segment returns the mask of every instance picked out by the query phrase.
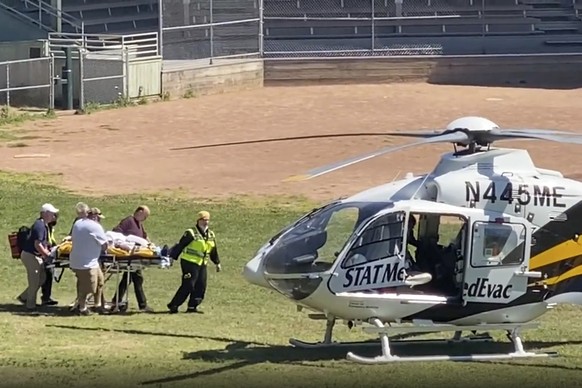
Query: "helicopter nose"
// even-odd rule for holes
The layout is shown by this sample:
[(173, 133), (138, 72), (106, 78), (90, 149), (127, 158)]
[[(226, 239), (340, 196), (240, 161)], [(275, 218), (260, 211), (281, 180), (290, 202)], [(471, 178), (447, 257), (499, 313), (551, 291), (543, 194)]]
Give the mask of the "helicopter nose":
[(262, 273), (261, 268), (261, 257), (255, 257), (246, 264), (243, 271), (243, 276), (249, 283), (267, 288), (271, 288), (269, 284), (265, 279)]

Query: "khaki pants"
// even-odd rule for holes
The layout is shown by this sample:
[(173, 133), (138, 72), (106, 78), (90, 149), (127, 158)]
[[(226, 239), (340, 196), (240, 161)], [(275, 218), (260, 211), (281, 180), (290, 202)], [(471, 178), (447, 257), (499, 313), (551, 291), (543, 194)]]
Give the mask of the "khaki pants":
[(78, 270), (80, 269), (72, 269), (76, 276), (77, 280), (77, 301), (79, 310), (83, 312), (86, 308), (87, 296), (92, 294), (93, 296), (95, 307), (99, 307), (101, 305), (102, 297), (102, 292), (104, 284), (104, 275), (99, 266), (95, 268), (87, 269)]
[(19, 299), (26, 301), (26, 307), (30, 309), (36, 308), (37, 295), (39, 290), (46, 279), (46, 275), (43, 259), (27, 252), (21, 252), (21, 261), (25, 267), (27, 272), (28, 287), (20, 294)]

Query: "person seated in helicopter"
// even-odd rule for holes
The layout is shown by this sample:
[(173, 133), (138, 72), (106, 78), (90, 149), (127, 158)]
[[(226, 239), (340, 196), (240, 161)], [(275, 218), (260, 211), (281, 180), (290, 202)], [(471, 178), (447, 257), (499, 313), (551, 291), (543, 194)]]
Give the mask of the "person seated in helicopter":
[(408, 226), (407, 237), (407, 244), (405, 261), (408, 268), (412, 270), (416, 270), (416, 260), (412, 255), (407, 245), (411, 245), (417, 249), (419, 244), (414, 234), (414, 230), (417, 222), (414, 216), (410, 215)]
[(416, 248), (418, 247), (418, 241), (414, 235), (414, 229), (416, 226), (417, 222), (416, 218), (412, 215), (410, 215), (410, 217), (408, 227), (407, 242)]

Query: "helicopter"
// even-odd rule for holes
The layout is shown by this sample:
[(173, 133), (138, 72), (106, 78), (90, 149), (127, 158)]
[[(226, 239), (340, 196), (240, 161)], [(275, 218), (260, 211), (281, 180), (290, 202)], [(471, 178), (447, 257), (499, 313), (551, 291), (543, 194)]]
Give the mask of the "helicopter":
[[(582, 135), (569, 132), (534, 129), (503, 129), (484, 117), (468, 116), (454, 120), (443, 129), (430, 132), (390, 132), (383, 135), (421, 138), (417, 142), (389, 147), (314, 169), (294, 180), (311, 179), (372, 158), (422, 144), (453, 143), (454, 151), (443, 154), (431, 172), (417, 176), (409, 173), (404, 177), (325, 204), (312, 210), (271, 237), (244, 267), (243, 276), (251, 284), (274, 290), (296, 304), (298, 310), (310, 310), (309, 318), (328, 321), (323, 341), (314, 343), (291, 339), (290, 343), (297, 347), (353, 346), (357, 343), (333, 341), (333, 328), (338, 320), (346, 322), (349, 328), (365, 324), (364, 331), (379, 336), (383, 354), (368, 358), (348, 351), (347, 360), (368, 364), (403, 361), (478, 360), (557, 356), (553, 352), (541, 353), (525, 351), (521, 335), (522, 330), (537, 327), (535, 320), (560, 303), (582, 304), (582, 182), (566, 178), (560, 172), (536, 167), (526, 149), (492, 148), (492, 143), (503, 140), (530, 139), (582, 144)], [(396, 342), (389, 334), (408, 333), (454, 332), (454, 336), (444, 341), (491, 341), (488, 330), (504, 330), (515, 348), (513, 352), (490, 354), (402, 356), (394, 355), (389, 344)], [(236, 144), (277, 141), (282, 139), (240, 141)], [(461, 336), (463, 331), (473, 332), (470, 336)]]

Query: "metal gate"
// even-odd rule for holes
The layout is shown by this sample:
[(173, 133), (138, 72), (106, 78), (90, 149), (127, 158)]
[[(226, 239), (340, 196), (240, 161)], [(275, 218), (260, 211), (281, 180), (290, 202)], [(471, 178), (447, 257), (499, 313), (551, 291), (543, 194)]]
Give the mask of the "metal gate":
[(128, 96), (127, 87), (127, 65), (128, 63), (126, 50), (118, 50), (95, 52), (89, 52), (82, 50), (79, 63), (80, 77), (79, 109), (83, 109), (88, 104), (108, 104), (123, 100)]
[(54, 85), (52, 76), (54, 71), (54, 58), (51, 56), (45, 57), (10, 61), (0, 62), (0, 105), (13, 106), (24, 106), (45, 107), (50, 110), (54, 109)]

